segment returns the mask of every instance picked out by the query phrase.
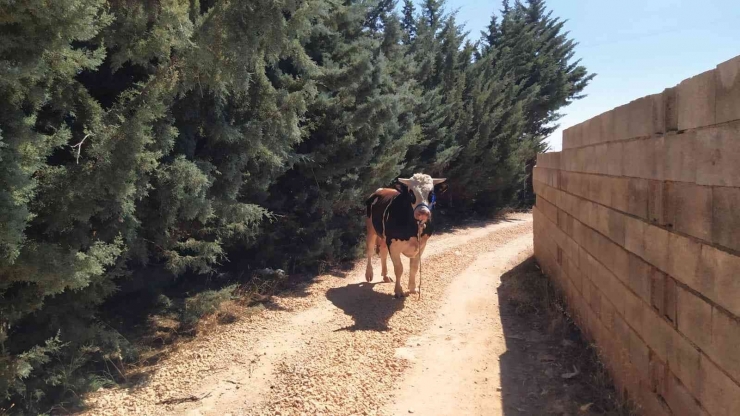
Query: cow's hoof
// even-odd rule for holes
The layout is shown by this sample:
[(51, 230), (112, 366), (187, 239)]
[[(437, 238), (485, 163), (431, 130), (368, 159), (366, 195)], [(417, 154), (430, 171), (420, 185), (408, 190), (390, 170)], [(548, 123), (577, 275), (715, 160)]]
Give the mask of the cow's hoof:
[(371, 274), (366, 274), (366, 280), (368, 283), (372, 281), (373, 279), (373, 275)]
[(419, 294), (419, 291), (417, 290), (411, 290), (409, 293), (409, 295), (414, 295)]
[(385, 283), (389, 283), (394, 281), (388, 276), (383, 276), (383, 282)]
[(394, 296), (394, 298), (398, 299), (402, 299), (406, 297), (407, 295), (404, 293), (395, 293)]

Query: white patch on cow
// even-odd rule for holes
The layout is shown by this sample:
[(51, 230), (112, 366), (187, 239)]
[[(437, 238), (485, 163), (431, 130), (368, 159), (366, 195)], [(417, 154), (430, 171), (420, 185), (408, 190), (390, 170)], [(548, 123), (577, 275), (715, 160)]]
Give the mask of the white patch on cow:
[(429, 196), (434, 188), (434, 179), (429, 175), (420, 173), (416, 173), (411, 178), (405, 179), (399, 179), (399, 181), (405, 184), (412, 193), (413, 191), (415, 198), (415, 202), (411, 205), (415, 209), (419, 204), (423, 203), (429, 206)]

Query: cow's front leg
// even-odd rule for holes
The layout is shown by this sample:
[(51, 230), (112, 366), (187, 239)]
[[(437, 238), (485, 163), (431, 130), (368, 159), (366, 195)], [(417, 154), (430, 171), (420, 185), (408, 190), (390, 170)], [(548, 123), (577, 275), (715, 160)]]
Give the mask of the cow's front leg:
[(388, 248), (386, 244), (381, 244), (380, 249), (380, 256), (381, 260), (382, 272), (383, 282), (387, 283), (392, 281), (388, 274), (387, 262), (388, 252)]
[(409, 289), (409, 294), (418, 294), (420, 289), (417, 286), (416, 279), (416, 275), (420, 268), (421, 257), (423, 253), (428, 237), (422, 237), (421, 244), (418, 254), (410, 259)]
[(394, 268), (395, 276), (396, 278), (394, 292), (395, 297), (398, 298), (404, 297), (404, 293), (401, 284), (401, 280), (403, 273), (403, 264), (401, 259), (402, 249), (403, 244), (399, 240), (394, 243), (392, 242), (389, 248), (389, 252)]

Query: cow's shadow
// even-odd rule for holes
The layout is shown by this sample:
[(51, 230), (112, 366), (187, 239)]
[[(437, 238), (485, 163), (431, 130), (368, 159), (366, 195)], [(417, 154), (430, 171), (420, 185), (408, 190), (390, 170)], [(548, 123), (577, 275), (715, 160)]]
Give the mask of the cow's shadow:
[(383, 283), (368, 283), (362, 282), (328, 290), (326, 296), (336, 307), (342, 310), (354, 320), (354, 325), (338, 329), (337, 331), (389, 331), (388, 322), (393, 315), (404, 308), (404, 298), (396, 299), (390, 294), (374, 291), (374, 285)]

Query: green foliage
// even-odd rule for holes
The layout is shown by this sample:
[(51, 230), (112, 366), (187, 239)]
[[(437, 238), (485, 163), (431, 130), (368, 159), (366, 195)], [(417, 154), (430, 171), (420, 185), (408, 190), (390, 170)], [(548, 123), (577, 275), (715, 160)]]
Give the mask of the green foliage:
[(0, 310), (0, 407), (27, 413), (49, 411), (54, 403), (73, 403), (79, 393), (117, 378), (101, 368), (118, 369), (136, 356), (136, 348), (110, 325), (121, 305), (138, 298), (165, 299), (163, 291), (195, 293), (181, 308), (180, 320), (190, 326), (232, 294), (231, 285), (262, 266), (298, 270), (353, 258), (363, 244), (363, 201), (369, 193), (397, 177), (421, 171), (450, 178), (450, 195), (439, 206), (453, 202), (462, 214), (489, 213), (501, 206), (525, 202), (529, 168), (560, 116), (559, 110), (579, 97), (592, 76), (573, 59), (574, 43), (540, 0), (507, 4), (475, 44), (440, 0), (405, 1), (399, 14), (394, 0), (336, 2), (325, 0), (162, 0), (154, 3), (113, 0), (33, 0), (0, 4)]

